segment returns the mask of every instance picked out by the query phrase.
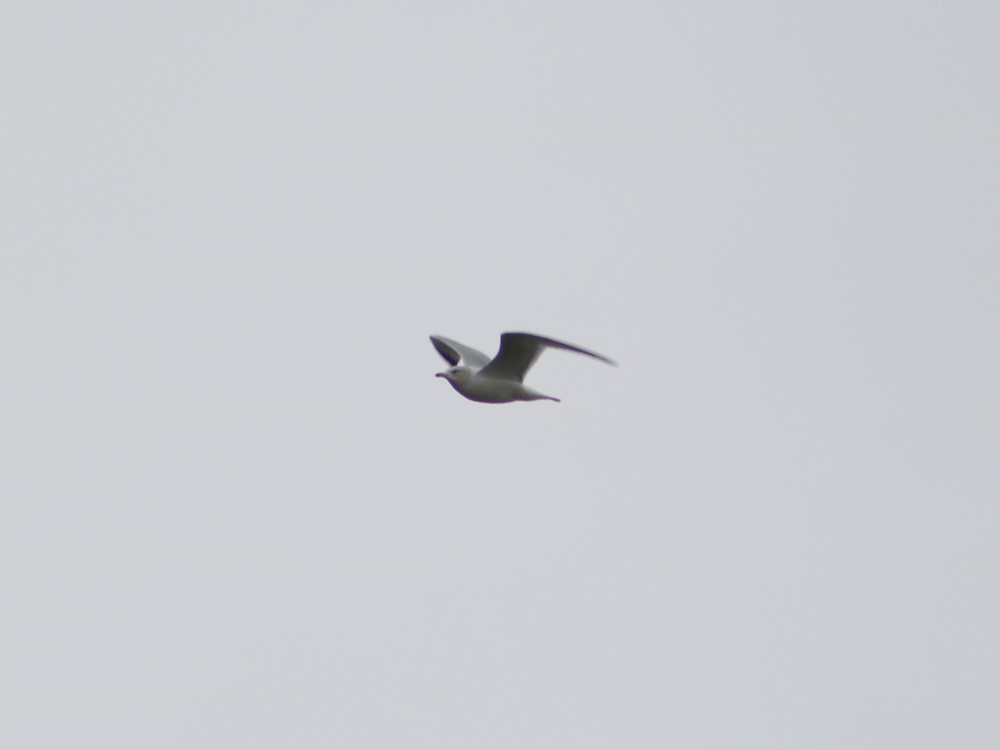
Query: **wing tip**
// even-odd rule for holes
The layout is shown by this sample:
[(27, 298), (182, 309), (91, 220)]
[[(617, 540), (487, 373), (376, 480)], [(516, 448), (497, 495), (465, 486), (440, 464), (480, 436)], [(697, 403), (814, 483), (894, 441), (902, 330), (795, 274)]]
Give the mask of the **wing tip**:
[(439, 354), (452, 366), (457, 365), (461, 360), (461, 355), (437, 335), (430, 335), (429, 338), (432, 344)]

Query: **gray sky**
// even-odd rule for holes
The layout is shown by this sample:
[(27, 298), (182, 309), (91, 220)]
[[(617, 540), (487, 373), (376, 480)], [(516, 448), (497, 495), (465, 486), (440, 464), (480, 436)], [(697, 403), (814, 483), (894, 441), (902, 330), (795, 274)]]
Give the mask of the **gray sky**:
[[(997, 748), (1000, 697), (998, 299), (1000, 228), (1000, 11), (991, 3), (779, 3), (100, 3), (14, 2), (0, 26), (2, 126), (0, 506), (0, 746), (15, 748), (349, 748), (353, 749)], [(544, 355), (528, 382), (563, 403), (475, 405), (432, 376), (443, 364), (426, 337), (436, 332), (492, 353), (503, 330), (534, 330), (617, 358), (620, 369), (558, 351)]]

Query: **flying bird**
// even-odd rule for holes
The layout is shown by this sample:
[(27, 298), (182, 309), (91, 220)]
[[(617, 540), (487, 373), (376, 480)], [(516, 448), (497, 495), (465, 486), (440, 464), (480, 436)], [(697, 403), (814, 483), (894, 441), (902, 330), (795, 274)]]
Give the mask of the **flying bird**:
[(525, 376), (545, 348), (557, 348), (589, 356), (615, 366), (614, 361), (597, 353), (538, 335), (520, 332), (508, 332), (501, 335), (500, 349), (492, 360), (483, 353), (442, 336), (429, 336), (432, 344), (451, 367), (435, 375), (446, 379), (458, 393), (470, 400), (485, 403), (504, 403), (516, 401), (552, 400), (558, 403), (559, 399), (540, 393), (522, 384)]

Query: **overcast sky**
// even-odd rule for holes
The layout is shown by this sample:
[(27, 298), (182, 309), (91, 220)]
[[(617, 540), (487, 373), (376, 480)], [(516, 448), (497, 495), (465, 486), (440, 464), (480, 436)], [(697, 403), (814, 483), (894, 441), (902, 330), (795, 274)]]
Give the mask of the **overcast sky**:
[[(990, 2), (281, 2), (42, 2), (8, 3), (0, 27), (0, 332), (0, 745), (10, 748), (464, 750), (997, 748), (1000, 744), (1000, 479), (1000, 258), (1000, 10)], [(527, 381), (563, 403), (475, 404), (432, 375), (445, 366), (426, 336), (440, 333), (492, 354), (503, 330), (529, 330), (593, 349), (620, 361), (619, 369), (562, 351), (547, 352)]]

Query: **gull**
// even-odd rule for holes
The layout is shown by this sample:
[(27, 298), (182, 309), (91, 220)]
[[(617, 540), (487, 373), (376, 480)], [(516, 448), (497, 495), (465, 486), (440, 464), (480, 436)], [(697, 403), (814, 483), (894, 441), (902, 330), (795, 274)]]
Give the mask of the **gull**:
[(550, 400), (558, 402), (560, 399), (539, 393), (523, 384), (524, 376), (546, 348), (558, 348), (586, 355), (616, 366), (614, 361), (597, 353), (538, 335), (520, 332), (502, 333), (499, 351), (492, 360), (481, 352), (442, 336), (429, 336), (432, 344), (451, 367), (435, 375), (446, 379), (458, 393), (470, 400), (485, 403), (504, 403), (516, 401)]

